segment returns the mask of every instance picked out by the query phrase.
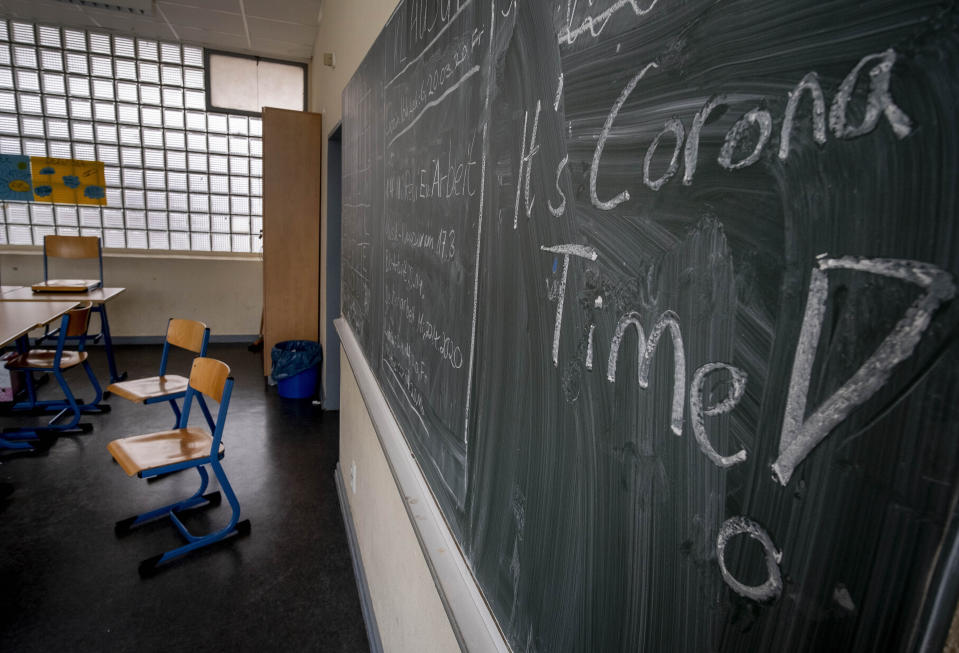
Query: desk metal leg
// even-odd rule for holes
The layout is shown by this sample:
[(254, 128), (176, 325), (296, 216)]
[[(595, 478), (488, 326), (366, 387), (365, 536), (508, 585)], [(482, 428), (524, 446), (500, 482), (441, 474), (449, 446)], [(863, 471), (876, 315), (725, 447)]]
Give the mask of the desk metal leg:
[(92, 309), (100, 314), (101, 322), (101, 332), (104, 338), (104, 349), (107, 357), (110, 376), (110, 382), (114, 383), (125, 380), (128, 376), (126, 370), (122, 374), (118, 374), (116, 366), (112, 344), (112, 340), (109, 328), (109, 324), (105, 304), (99, 304)]

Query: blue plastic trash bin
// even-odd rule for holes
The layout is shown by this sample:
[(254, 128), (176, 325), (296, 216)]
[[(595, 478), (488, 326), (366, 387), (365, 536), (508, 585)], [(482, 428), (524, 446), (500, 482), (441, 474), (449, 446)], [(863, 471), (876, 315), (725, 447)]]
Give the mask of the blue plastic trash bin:
[(316, 390), (317, 376), (317, 368), (313, 367), (293, 376), (278, 381), (277, 385), (279, 396), (286, 398), (292, 398), (296, 399), (310, 397), (314, 395)]
[(277, 384), (279, 396), (286, 398), (299, 399), (314, 396), (316, 392), (318, 372), (318, 367), (322, 360), (322, 351), (318, 342), (305, 340), (291, 340), (277, 343), (271, 351), (272, 367), (271, 377)]

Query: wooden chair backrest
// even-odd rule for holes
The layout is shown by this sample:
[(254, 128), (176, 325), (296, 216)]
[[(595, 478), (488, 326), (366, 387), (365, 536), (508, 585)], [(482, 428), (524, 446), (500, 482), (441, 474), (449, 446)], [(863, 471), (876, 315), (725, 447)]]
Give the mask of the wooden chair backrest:
[(166, 339), (170, 344), (196, 353), (200, 353), (202, 349), (205, 331), (207, 330), (207, 325), (201, 322), (187, 319), (174, 318), (169, 321)]
[(93, 303), (88, 301), (73, 309), (67, 312), (69, 319), (66, 331), (66, 337), (75, 337), (83, 335), (87, 332), (90, 315)]
[(230, 374), (230, 367), (219, 360), (203, 357), (196, 357), (193, 362), (188, 384), (194, 389), (213, 399), (219, 403), (221, 400), (226, 381)]
[(93, 236), (70, 236), (48, 235), (44, 237), (44, 254), (48, 257), (79, 259), (97, 258), (100, 256), (99, 237)]

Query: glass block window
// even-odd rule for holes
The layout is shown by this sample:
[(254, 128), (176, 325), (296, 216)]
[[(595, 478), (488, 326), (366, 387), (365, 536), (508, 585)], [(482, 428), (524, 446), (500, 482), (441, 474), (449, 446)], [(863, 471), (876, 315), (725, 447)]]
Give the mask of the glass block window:
[(302, 64), (206, 50), (207, 79), (209, 95), (208, 110), (259, 116), (264, 106), (295, 110), (305, 110), (307, 102), (306, 84), (307, 66)]
[(79, 29), (34, 24), (19, 20), (0, 20), (0, 153), (104, 161), (108, 205), (99, 207), (6, 202), (0, 204), (0, 244), (41, 245), (44, 234), (99, 235), (105, 248), (246, 252), (261, 251), (258, 233), (262, 224), (262, 126), (260, 117), (211, 112), (206, 109), (204, 55), (202, 47)]

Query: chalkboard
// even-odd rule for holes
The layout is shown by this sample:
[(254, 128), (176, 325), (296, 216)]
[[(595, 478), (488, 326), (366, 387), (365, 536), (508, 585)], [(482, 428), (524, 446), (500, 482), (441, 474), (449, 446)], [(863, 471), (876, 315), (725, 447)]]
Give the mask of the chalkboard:
[(516, 651), (857, 651), (941, 649), (957, 600), (959, 464), (959, 308), (954, 300), (959, 264), (959, 19), (953, 2), (775, 0), (572, 0), (556, 3), (497, 0), (409, 0), (400, 4), (344, 92), (343, 311), (508, 642)]

